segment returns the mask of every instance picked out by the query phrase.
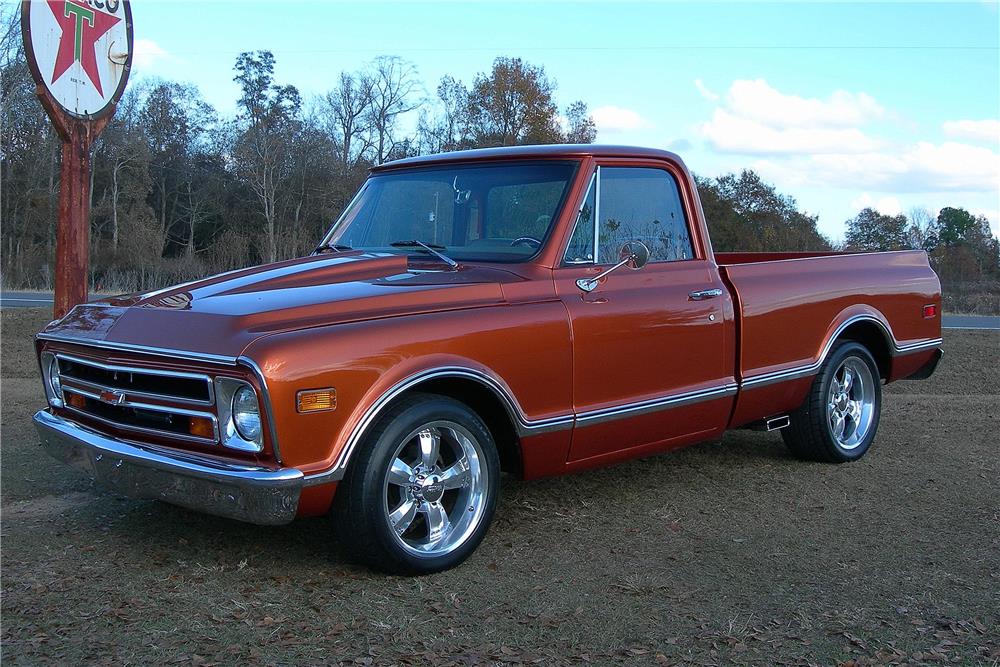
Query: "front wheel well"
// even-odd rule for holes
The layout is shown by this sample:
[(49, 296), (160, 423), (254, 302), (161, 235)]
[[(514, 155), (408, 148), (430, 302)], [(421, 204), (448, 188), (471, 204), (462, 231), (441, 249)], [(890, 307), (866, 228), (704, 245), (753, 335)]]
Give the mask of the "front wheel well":
[(890, 375), (892, 357), (890, 343), (885, 332), (881, 326), (872, 321), (862, 321), (853, 324), (848, 327), (839, 335), (837, 340), (847, 340), (854, 341), (864, 346), (870, 352), (876, 363), (881, 379), (888, 379)]
[(403, 393), (400, 398), (410, 395), (414, 392), (446, 396), (466, 405), (480, 417), (490, 431), (497, 448), (502, 471), (518, 477), (522, 476), (523, 472), (519, 438), (511, 415), (503, 399), (494, 391), (482, 383), (472, 379), (457, 377), (441, 377), (422, 382)]

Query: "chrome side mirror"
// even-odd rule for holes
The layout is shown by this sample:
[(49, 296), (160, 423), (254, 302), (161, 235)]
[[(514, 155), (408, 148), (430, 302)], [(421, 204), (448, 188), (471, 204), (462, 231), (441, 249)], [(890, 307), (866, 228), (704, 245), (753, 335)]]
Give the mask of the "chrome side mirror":
[(619, 252), (619, 262), (593, 278), (581, 278), (576, 281), (577, 287), (583, 291), (588, 293), (594, 290), (598, 285), (600, 280), (624, 265), (633, 270), (639, 270), (647, 264), (649, 259), (649, 249), (645, 244), (639, 241), (628, 241), (621, 246)]

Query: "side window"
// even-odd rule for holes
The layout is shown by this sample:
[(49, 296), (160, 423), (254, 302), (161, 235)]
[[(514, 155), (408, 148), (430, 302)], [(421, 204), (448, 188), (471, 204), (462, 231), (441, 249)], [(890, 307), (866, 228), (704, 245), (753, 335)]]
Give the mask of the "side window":
[(694, 258), (693, 247), (677, 183), (671, 174), (661, 169), (622, 167), (602, 167), (600, 171), (599, 234), (599, 262), (603, 264), (618, 262), (618, 249), (625, 241), (640, 240), (650, 249), (650, 261), (674, 261)]
[(593, 264), (595, 215), (599, 217), (599, 237), (598, 252), (600, 264), (612, 264), (618, 262), (618, 250), (623, 243), (630, 240), (640, 240), (650, 249), (650, 261), (676, 261), (694, 258), (693, 246), (677, 183), (671, 174), (661, 169), (624, 167), (600, 167), (592, 178), (584, 204), (579, 213), (574, 231), (564, 258), (566, 264)]
[(596, 173), (591, 179), (586, 199), (578, 214), (575, 228), (564, 258), (566, 264), (586, 264), (593, 263), (594, 255), (594, 217), (596, 213)]

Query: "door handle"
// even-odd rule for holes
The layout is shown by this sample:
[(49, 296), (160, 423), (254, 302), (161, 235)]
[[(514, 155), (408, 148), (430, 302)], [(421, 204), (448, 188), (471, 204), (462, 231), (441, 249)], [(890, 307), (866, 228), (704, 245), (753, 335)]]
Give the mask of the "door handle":
[(718, 297), (723, 295), (723, 290), (718, 288), (694, 291), (689, 293), (689, 300), (696, 301), (704, 300)]

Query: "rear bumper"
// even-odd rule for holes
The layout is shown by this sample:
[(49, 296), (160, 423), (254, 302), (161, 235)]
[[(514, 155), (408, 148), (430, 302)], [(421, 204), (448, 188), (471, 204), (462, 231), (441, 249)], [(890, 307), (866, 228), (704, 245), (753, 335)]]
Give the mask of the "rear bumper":
[(47, 452), (55, 458), (86, 472), (102, 485), (127, 496), (159, 500), (202, 512), (262, 525), (285, 524), (295, 517), (303, 484), (303, 474), (297, 469), (271, 469), (222, 463), (208, 458), (143, 447), (112, 438), (43, 410), (34, 414), (34, 422)]

